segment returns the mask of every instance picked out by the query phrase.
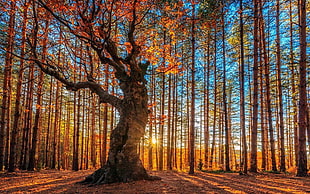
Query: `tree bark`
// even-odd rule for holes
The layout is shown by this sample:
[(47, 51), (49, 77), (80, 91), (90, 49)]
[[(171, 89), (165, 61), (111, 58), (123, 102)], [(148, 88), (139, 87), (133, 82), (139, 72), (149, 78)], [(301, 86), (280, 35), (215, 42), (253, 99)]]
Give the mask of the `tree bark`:
[(257, 141), (258, 111), (258, 45), (259, 41), (258, 32), (258, 1), (254, 0), (254, 51), (253, 78), (253, 88), (254, 86), (253, 93), (253, 112), (251, 132), (251, 162), (250, 171), (253, 172), (257, 172)]
[(85, 179), (83, 183), (99, 184), (104, 183), (123, 182), (127, 182), (144, 179), (149, 180), (154, 179), (154, 177), (149, 176), (144, 168), (137, 152), (137, 147), (140, 141), (140, 139), (144, 134), (145, 127), (147, 123), (148, 117), (147, 96), (146, 87), (136, 82), (130, 82), (128, 83), (123, 83), (126, 87), (125, 93), (119, 109), (119, 122), (116, 127), (111, 133), (110, 146), (107, 163), (104, 167), (99, 169)]
[(215, 140), (216, 134), (215, 129), (216, 131), (216, 126), (217, 108), (217, 72), (217, 47), (216, 43), (217, 37), (217, 26), (215, 27), (214, 38), (214, 42), (215, 46), (214, 49), (214, 65), (213, 69), (214, 73), (214, 102), (213, 119), (213, 124), (212, 141), (211, 152), (209, 166), (212, 170), (213, 166), (213, 162), (215, 149)]
[(222, 30), (222, 36), (223, 60), (223, 96), (224, 116), (225, 142), (225, 171), (230, 171), (230, 129), (228, 123), (228, 119), (227, 102), (226, 83), (226, 56), (225, 35), (225, 24), (224, 9), (222, 9), (222, 23), (223, 21)]
[(259, 1), (259, 11), (258, 16), (260, 28), (260, 37), (264, 62), (264, 71), (266, 82), (266, 103), (268, 122), (268, 126), (270, 138), (271, 157), (272, 165), (272, 169), (273, 171), (277, 171), (276, 161), (275, 152), (275, 146), (274, 133), (272, 115), (271, 101), (270, 86), (270, 68), (269, 59), (267, 53), (265, 35), (264, 29), (265, 29), (264, 25), (263, 12), (263, 6), (261, 1)]
[(195, 21), (195, 4), (192, 4), (192, 17), (191, 36), (191, 84), (191, 108), (189, 137), (189, 166), (190, 164), (189, 174), (194, 174), (195, 158), (195, 70)]
[(279, 0), (277, 0), (276, 9), (276, 54), (277, 74), (277, 83), (278, 95), (279, 115), (280, 144), (280, 169), (281, 173), (286, 171), (285, 160), (284, 133), (284, 129), (283, 112), (282, 86), (281, 75), (281, 56), (280, 49), (281, 51), (280, 44), (280, 4)]
[(263, 70), (262, 61), (260, 61), (260, 103), (260, 115), (261, 135), (262, 153), (262, 159), (261, 168), (264, 172), (267, 168), (267, 147), (268, 131), (266, 130), (265, 123), (265, 103), (264, 99), (265, 99), (264, 89), (263, 74)]
[(21, 56), (18, 75), (18, 80), (16, 86), (16, 97), (15, 101), (14, 118), (12, 130), (11, 134), (10, 149), (10, 154), (8, 171), (11, 172), (15, 171), (16, 165), (16, 152), (17, 138), (19, 130), (19, 123), (21, 115), (21, 107), (20, 105), (21, 103), (22, 83), (24, 75), (24, 68), (25, 60), (23, 59), (25, 55), (26, 37), (26, 26), (28, 21), (27, 17), (28, 9), (29, 6), (25, 6), (23, 13), (22, 37), (21, 48)]
[[(4, 151), (8, 153), (7, 149), (5, 150), (5, 143), (8, 144), (9, 135), (8, 130), (9, 132), (10, 120), (10, 114), (9, 110), (10, 110), (11, 87), (10, 83), (12, 71), (13, 57), (12, 53), (13, 49), (14, 36), (15, 16), (16, 3), (15, 1), (11, 1), (10, 8), (10, 16), (8, 29), (7, 44), (7, 50), (5, 58), (4, 76), (3, 81), (3, 88), (1, 112), (0, 125), (0, 171), (4, 170), (3, 169), (3, 166), (6, 165), (7, 161), (7, 154), (4, 154)], [(5, 133), (5, 129), (7, 129), (6, 131)], [(6, 138), (7, 140), (5, 140), (5, 136)]]
[(307, 57), (306, 26), (306, 0), (299, 0), (298, 2), (299, 8), (298, 6), (299, 14), (299, 22), (300, 30), (299, 28), (300, 44), (300, 56), (299, 69), (300, 73), (299, 78), (299, 116), (298, 120), (299, 128), (298, 133), (299, 131), (299, 140), (298, 161), (297, 176), (302, 177), (307, 175), (307, 159), (306, 140), (307, 118), (307, 61)]
[[(41, 118), (42, 99), (43, 91), (42, 93), (43, 88), (44, 78), (44, 74), (38, 67), (39, 75), (38, 82), (37, 89), (38, 87), (37, 94), (36, 110), (33, 128), (32, 139), (31, 148), (29, 152), (29, 161), (28, 165), (27, 170), (32, 171), (35, 169), (35, 158), (37, 146), (38, 136), (39, 127), (39, 123)], [(47, 38), (48, 40), (47, 33), (46, 32), (44, 39), (43, 45), (43, 49), (42, 53), (44, 61), (45, 61), (47, 48)], [(45, 32), (48, 30), (48, 27), (47, 27), (49, 23), (50, 22), (46, 21)]]
[(240, 124), (242, 136), (241, 138), (242, 140), (242, 155), (243, 157), (240, 166), (240, 172), (242, 169), (244, 173), (247, 173), (247, 162), (248, 164), (247, 153), (246, 135), (245, 122), (245, 106), (244, 87), (245, 82), (244, 79), (244, 39), (243, 35), (244, 37), (243, 10), (243, 2), (244, 1), (240, 0), (240, 44), (241, 42), (240, 49), (240, 57), (241, 61), (240, 66), (239, 80), (240, 84)]
[(209, 143), (210, 139), (209, 128), (209, 106), (210, 102), (209, 97), (209, 93), (210, 87), (209, 89), (210, 81), (210, 38), (210, 34), (208, 34), (207, 55), (207, 61), (204, 67), (204, 140), (205, 158), (204, 156), (205, 167), (209, 168)]
[[(160, 113), (161, 111), (160, 119), (159, 138), (158, 145), (159, 143), (159, 148), (158, 152), (159, 157), (158, 170), (163, 170), (164, 163), (163, 158), (164, 160), (164, 139), (164, 135), (165, 113), (165, 100), (166, 82), (165, 84), (166, 77), (164, 71), (162, 74), (162, 89), (161, 100)], [(165, 67), (166, 59), (165, 52), (166, 54), (166, 47), (164, 46), (163, 51), (163, 60), (162, 64), (164, 68)], [(166, 45), (166, 32), (164, 29), (163, 36), (163, 45), (165, 45)]]

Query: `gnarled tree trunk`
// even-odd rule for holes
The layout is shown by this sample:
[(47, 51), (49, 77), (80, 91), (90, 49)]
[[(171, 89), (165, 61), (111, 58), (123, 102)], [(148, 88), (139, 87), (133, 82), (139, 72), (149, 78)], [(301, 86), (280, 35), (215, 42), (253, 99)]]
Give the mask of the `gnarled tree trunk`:
[(128, 182), (138, 180), (147, 180), (158, 179), (158, 178), (149, 176), (142, 164), (142, 163), (137, 152), (137, 147), (144, 133), (148, 118), (147, 97), (147, 93), (145, 85), (137, 82), (127, 82), (124, 90), (124, 98), (120, 106), (119, 113), (120, 117), (119, 122), (111, 134), (110, 148), (107, 163), (102, 167), (86, 178), (82, 183), (99, 184), (117, 182)]

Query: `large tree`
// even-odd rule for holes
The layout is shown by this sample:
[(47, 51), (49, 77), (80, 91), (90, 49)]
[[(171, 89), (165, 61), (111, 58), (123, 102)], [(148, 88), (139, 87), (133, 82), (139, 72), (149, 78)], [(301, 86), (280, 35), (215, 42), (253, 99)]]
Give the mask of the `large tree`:
[[(144, 23), (145, 14), (154, 6), (148, 1), (137, 0), (131, 1), (119, 0), (121, 1), (111, 0), (101, 1), (97, 0), (81, 1), (75, 0), (61, 1), (54, 1), (36, 0), (33, 5), (34, 25), (35, 31), (33, 40), (29, 40), (28, 42), (32, 50), (33, 60), (40, 68), (43, 72), (52, 76), (65, 85), (67, 89), (74, 91), (87, 88), (97, 95), (101, 103), (108, 103), (115, 107), (119, 114), (119, 121), (116, 127), (111, 131), (110, 148), (107, 161), (105, 165), (86, 178), (84, 182), (94, 184), (118, 182), (126, 182), (143, 179), (154, 179), (154, 177), (149, 176), (142, 164), (137, 153), (137, 147), (141, 138), (144, 134), (146, 125), (148, 120), (148, 98), (146, 86), (146, 81), (144, 77), (149, 62), (139, 62), (140, 58), (140, 54), (143, 49), (137, 42), (137, 40), (142, 41), (139, 35), (138, 30), (142, 35), (140, 25)], [(40, 25), (41, 21), (39, 15), (42, 10), (46, 11), (54, 17), (53, 26), (61, 28), (63, 36), (65, 40), (62, 45), (58, 45), (58, 47), (67, 48), (66, 52), (76, 55), (76, 60), (71, 62), (80, 63), (83, 67), (78, 74), (82, 74), (85, 79), (75, 83), (69, 69), (73, 67), (69, 62), (62, 64), (62, 67), (57, 66), (57, 62), (53, 61), (53, 54), (45, 63), (40, 54)], [(119, 85), (122, 94), (118, 96), (111, 94), (103, 88), (99, 78), (102, 67), (107, 64), (114, 68), (114, 73)], [(74, 44), (78, 44), (80, 48), (90, 47), (92, 55), (100, 59), (100, 64), (89, 63), (90, 60), (84, 55), (79, 55), (80, 51), (72, 50)], [(54, 50), (50, 46), (49, 51)], [(51, 41), (49, 45), (53, 44)]]

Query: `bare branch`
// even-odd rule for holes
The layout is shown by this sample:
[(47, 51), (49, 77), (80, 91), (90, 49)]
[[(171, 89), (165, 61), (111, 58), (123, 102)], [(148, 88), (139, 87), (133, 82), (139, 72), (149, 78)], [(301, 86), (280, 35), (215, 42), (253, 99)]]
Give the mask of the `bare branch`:
[(35, 22), (33, 32), (33, 42), (34, 40), (33, 44), (28, 37), (28, 43), (32, 51), (32, 59), (43, 72), (51, 76), (52, 76), (65, 85), (67, 89), (74, 91), (81, 89), (89, 88), (90, 90), (98, 95), (101, 103), (108, 103), (117, 108), (118, 109), (120, 109), (121, 104), (122, 100), (119, 98), (115, 96), (110, 94), (105, 90), (97, 83), (92, 80), (87, 81), (83, 82), (79, 82), (75, 83), (68, 79), (62, 76), (62, 75), (58, 70), (58, 69), (51, 65), (47, 63), (45, 63), (38, 59), (37, 48), (37, 43), (38, 25), (36, 10), (35, 5), (33, 5), (34, 19)]
[(91, 81), (79, 82), (75, 83), (63, 77), (57, 70), (53, 69), (41, 62), (42, 61), (37, 60), (37, 55), (34, 50), (34, 55), (35, 57), (34, 61), (41, 70), (45, 73), (56, 78), (56, 79), (64, 84), (68, 90), (76, 91), (80, 89), (84, 89), (88, 88), (99, 96), (101, 104), (102, 103), (108, 103), (115, 107), (119, 110), (121, 103), (121, 99), (115, 96), (110, 94), (105, 90), (97, 83), (93, 81)]
[(133, 18), (129, 25), (128, 38), (129, 41), (132, 47), (131, 51), (128, 56), (127, 55), (126, 61), (130, 62), (133, 59), (139, 54), (140, 50), (139, 46), (136, 43), (134, 38), (134, 34), (135, 30), (137, 17), (136, 12), (136, 6), (137, 0), (134, 0), (133, 7)]

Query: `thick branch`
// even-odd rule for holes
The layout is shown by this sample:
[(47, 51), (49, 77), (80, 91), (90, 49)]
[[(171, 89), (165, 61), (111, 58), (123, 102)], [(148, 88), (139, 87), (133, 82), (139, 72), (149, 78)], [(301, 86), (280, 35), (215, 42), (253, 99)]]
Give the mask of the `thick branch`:
[(102, 64), (107, 64), (111, 66), (115, 69), (116, 72), (115, 73), (117, 79), (121, 81), (127, 81), (129, 78), (128, 74), (127, 74), (125, 69), (124, 66), (123, 66), (115, 61), (109, 58), (104, 56), (103, 51), (98, 49), (94, 47), (93, 48), (96, 52)]
[(97, 83), (93, 81), (91, 81), (79, 82), (75, 83), (63, 77), (59, 72), (54, 69), (49, 67), (42, 62), (38, 60), (37, 59), (35, 51), (34, 54), (35, 58), (34, 61), (43, 72), (51, 76), (52, 76), (64, 84), (65, 84), (66, 88), (73, 91), (78, 91), (76, 90), (88, 88), (99, 96), (101, 104), (102, 103), (108, 103), (115, 107), (115, 108), (119, 109), (121, 104), (121, 99), (115, 96), (110, 94), (105, 90)]
[(128, 39), (132, 47), (131, 51), (127, 57), (126, 59), (132, 66), (132, 60), (139, 54), (140, 50), (139, 46), (136, 43), (134, 38), (134, 34), (135, 30), (137, 17), (136, 12), (136, 5), (137, 1), (135, 0), (133, 4), (133, 18), (129, 25), (129, 30), (127, 35), (128, 37)]

